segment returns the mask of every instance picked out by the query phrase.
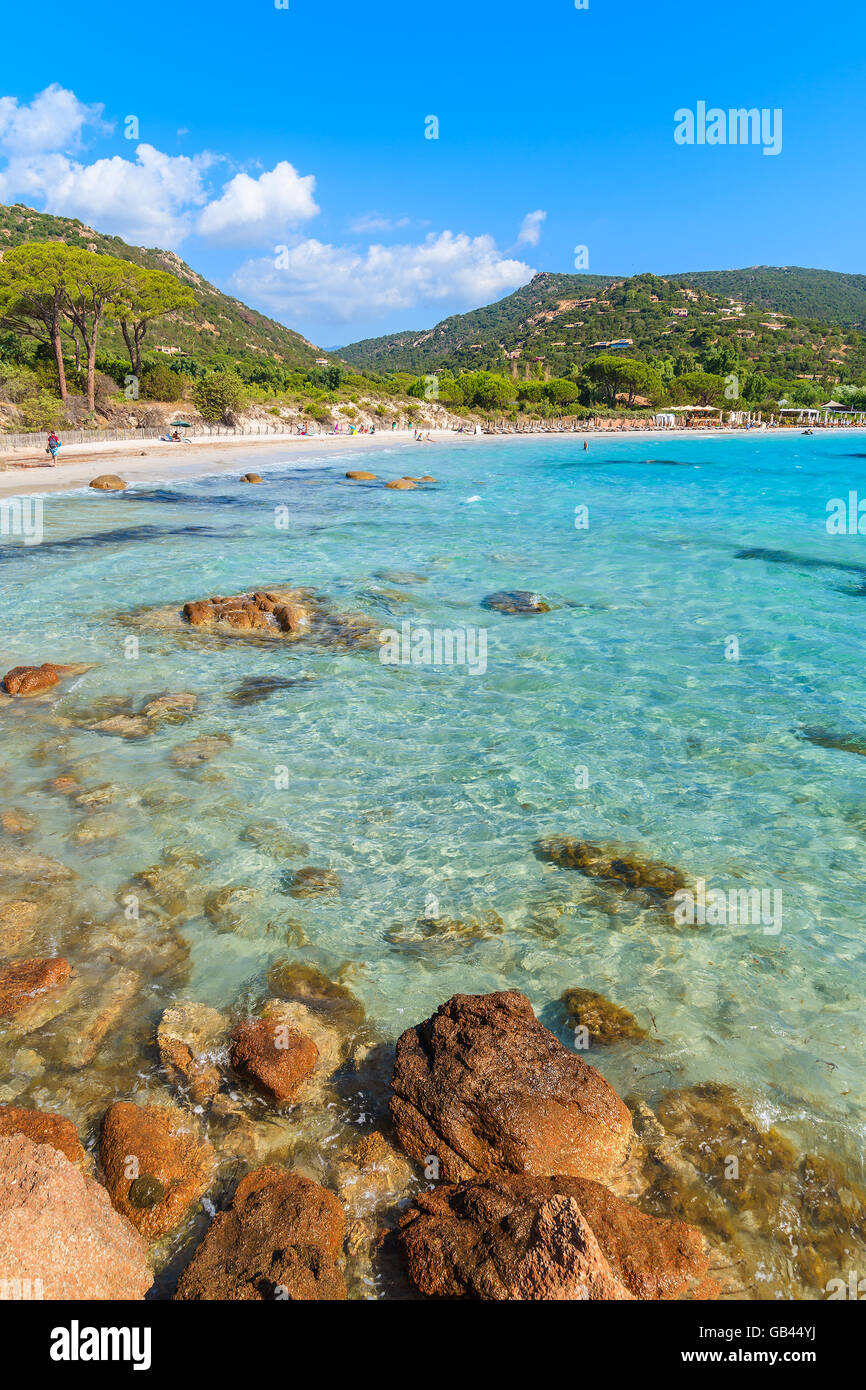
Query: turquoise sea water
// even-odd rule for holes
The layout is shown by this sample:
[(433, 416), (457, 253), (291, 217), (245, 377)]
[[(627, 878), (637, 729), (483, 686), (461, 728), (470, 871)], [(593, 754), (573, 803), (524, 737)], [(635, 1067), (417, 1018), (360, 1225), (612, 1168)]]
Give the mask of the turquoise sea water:
[[(733, 1083), (800, 1142), (859, 1162), (864, 1136), (866, 758), (802, 738), (803, 727), (866, 740), (863, 672), (866, 540), (826, 532), (827, 501), (866, 487), (866, 438), (844, 435), (609, 440), (547, 437), (379, 450), (309, 462), (249, 460), (266, 484), (240, 488), (234, 474), (46, 497), (41, 546), (5, 538), (0, 553), (3, 667), (46, 660), (96, 663), (5, 725), (4, 801), (39, 818), (26, 847), (71, 865), (92, 912), (117, 903), (133, 875), (175, 849), (194, 855), (207, 890), (234, 885), (256, 890), (238, 931), (217, 931), (205, 915), (183, 922), (193, 966), (181, 996), (228, 1007), (279, 955), (343, 973), (380, 1031), (391, 1038), (454, 993), (519, 987), (565, 1039), (556, 1001), (567, 986), (591, 987), (629, 1009), (657, 1040), (592, 1055), (619, 1090), (654, 1100), (663, 1090), (709, 1080)], [(488, 669), (381, 664), (375, 651), (210, 640), (131, 622), (132, 610), (282, 583), (308, 586), (385, 627), (485, 628)], [(558, 833), (631, 848), (715, 886), (781, 890), (782, 923), (777, 935), (747, 923), (676, 929), (663, 914), (534, 857), (534, 841)], [(76, 721), (103, 696), (130, 697), (135, 707), (161, 691), (194, 691), (200, 698), (194, 719), (133, 742), (49, 722), (57, 715)], [(310, 848), (296, 860), (339, 872), (339, 897), (292, 899), (282, 889), (286, 861), (242, 837), (246, 827), (266, 821)], [(90, 842), (74, 839), (83, 812), (45, 788), (58, 772), (123, 787), (123, 800), (104, 811), (116, 836)], [(442, 919), (502, 918), (503, 929), (488, 935), (426, 935), (415, 927), (433, 896)], [(347, 466), (387, 476), (431, 472), (437, 484), (405, 494), (340, 481)], [(551, 612), (521, 618), (482, 607), (487, 593), (526, 588), (546, 596)], [(175, 767), (170, 751), (194, 738), (227, 732), (233, 741), (201, 770)], [(304, 678), (249, 705), (230, 698), (244, 679), (275, 676)], [(577, 506), (588, 507), (588, 529), (574, 527)], [(139, 637), (138, 659), (125, 655), (130, 633)], [(275, 527), (275, 508), (285, 507), (289, 528)]]

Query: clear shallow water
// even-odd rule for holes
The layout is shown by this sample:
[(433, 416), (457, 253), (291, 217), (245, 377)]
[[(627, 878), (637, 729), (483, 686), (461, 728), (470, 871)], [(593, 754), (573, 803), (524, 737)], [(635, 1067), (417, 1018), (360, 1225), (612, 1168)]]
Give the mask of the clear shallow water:
[[(89, 913), (111, 912), (135, 875), (175, 849), (193, 857), (198, 888), (246, 887), (257, 893), (238, 930), (218, 932), (203, 914), (182, 922), (193, 963), (179, 996), (227, 1007), (286, 955), (344, 975), (380, 1032), (391, 1039), (453, 993), (520, 987), (544, 1021), (567, 1037), (555, 1002), (567, 986), (591, 987), (631, 1010), (659, 1041), (592, 1053), (618, 1090), (654, 1101), (663, 1090), (709, 1080), (733, 1083), (801, 1143), (859, 1161), (866, 1111), (862, 1080), (866, 834), (866, 759), (798, 738), (801, 725), (866, 737), (862, 671), (866, 560), (864, 538), (826, 534), (826, 502), (866, 485), (866, 441), (853, 433), (814, 437), (592, 441), (546, 438), (376, 450), (309, 465), (254, 462), (266, 485), (240, 489), (231, 476), (46, 497), (44, 544), (3, 543), (0, 562), (4, 670), (25, 661), (94, 661), (94, 669), (6, 720), (4, 801), (39, 817), (25, 847), (69, 864)], [(130, 623), (131, 610), (281, 583), (307, 585), (386, 626), (485, 627), (488, 670), (381, 665), (374, 651), (214, 641)], [(716, 886), (782, 890), (783, 922), (778, 936), (744, 925), (676, 930), (665, 917), (533, 856), (535, 839), (557, 832), (631, 847)], [(194, 719), (135, 742), (52, 724), (110, 696), (144, 699), (179, 689), (200, 696)], [(100, 813), (120, 834), (90, 843), (74, 838), (86, 815), (45, 788), (53, 775), (72, 772), (88, 785), (118, 784), (124, 797)], [(505, 929), (483, 939), (418, 940), (411, 929), (433, 893), (443, 918), (478, 919), (495, 910)], [(343, 891), (334, 899), (291, 899), (281, 890), (281, 871), (306, 862), (338, 871)], [(437, 486), (404, 494), (341, 483), (346, 466), (398, 477), (408, 469), (436, 474)], [(544, 616), (512, 617), (480, 606), (491, 590), (538, 590), (556, 606)], [(176, 768), (170, 752), (191, 739), (227, 732), (233, 742), (201, 769)], [(229, 698), (244, 679), (274, 675), (311, 678), (245, 707)], [(265, 821), (310, 848), (298, 858), (271, 855), (242, 835)], [(589, 507), (589, 530), (573, 527), (578, 504)], [(139, 636), (139, 659), (125, 658), (124, 638)], [(289, 529), (274, 527), (274, 507), (288, 507)], [(740, 661), (724, 659), (729, 636), (739, 639)], [(288, 769), (288, 787), (274, 785), (278, 766)], [(154, 988), (156, 1018), (167, 1000)], [(777, 553), (741, 559), (742, 549)]]

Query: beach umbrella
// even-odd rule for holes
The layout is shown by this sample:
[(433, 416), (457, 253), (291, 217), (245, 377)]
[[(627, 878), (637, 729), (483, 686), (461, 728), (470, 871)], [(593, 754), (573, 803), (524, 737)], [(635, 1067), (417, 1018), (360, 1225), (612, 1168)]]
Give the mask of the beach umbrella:
[(169, 428), (192, 428), (191, 423), (183, 420), (177, 420), (170, 423)]

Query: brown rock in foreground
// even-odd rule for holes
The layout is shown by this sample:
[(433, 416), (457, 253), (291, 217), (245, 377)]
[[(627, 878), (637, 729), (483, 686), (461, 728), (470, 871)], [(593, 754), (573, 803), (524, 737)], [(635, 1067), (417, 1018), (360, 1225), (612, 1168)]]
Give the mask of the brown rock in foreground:
[(216, 1215), (203, 1241), (180, 1280), (175, 1296), (177, 1300), (288, 1301), (341, 1300), (346, 1298), (345, 1282), (337, 1263), (343, 1241), (345, 1225), (341, 1204), (330, 1192), (298, 1174), (263, 1167), (246, 1176), (238, 1186), (230, 1210)]
[(261, 484), (263, 481), (260, 475), (252, 472), (248, 472), (240, 477), (241, 482), (249, 484)]
[(408, 490), (416, 488), (416, 483), (406, 477), (394, 480), (388, 481), (385, 486), (389, 489), (400, 490)]
[(21, 1133), (37, 1145), (48, 1145), (61, 1153), (73, 1163), (81, 1162), (86, 1156), (76, 1128), (72, 1121), (61, 1115), (42, 1112), (38, 1110), (2, 1104), (0, 1108), (0, 1138)]
[(569, 1051), (536, 1019), (528, 999), (516, 990), (482, 995), (455, 995), (430, 1018), (401, 1034), (396, 1049), (391, 1110), (397, 1135), (406, 1152), (423, 1163), (431, 1156), (438, 1158), (440, 1175), (450, 1181), (501, 1173), (602, 1177), (626, 1156), (631, 1137), (631, 1115), (610, 1084), (578, 1055)]
[(699, 1232), (685, 1223), (649, 1217), (596, 1182), (576, 1178), (511, 1176), (442, 1187), (418, 1195), (402, 1222), (398, 1236), (412, 1281), (426, 1295), (494, 1300), (675, 1299), (689, 1293), (704, 1295), (710, 1290), (702, 1283), (708, 1264)]
[(89, 486), (94, 489), (101, 490), (126, 490), (127, 484), (120, 476), (113, 474), (99, 475), (90, 482)]
[(90, 665), (85, 663), (62, 664), (54, 663), (44, 663), (38, 666), (32, 665), (18, 666), (10, 670), (3, 679), (3, 688), (7, 694), (23, 697), (36, 695), (56, 685), (62, 677), (75, 674), (80, 674), (90, 669)]
[(62, 1300), (105, 1300), (142, 1299), (154, 1280), (146, 1261), (146, 1243), (112, 1207), (107, 1191), (47, 1143), (35, 1144), (22, 1133), (0, 1138), (0, 1273), (3, 1279), (29, 1281), (32, 1296), (34, 1280), (41, 1280), (43, 1298)]
[(345, 477), (350, 480), (359, 481), (376, 480), (377, 476), (372, 472), (357, 470), (351, 470), (346, 472)]
[(253, 1084), (268, 1097), (281, 1105), (295, 1098), (303, 1080), (313, 1071), (320, 1054), (313, 1040), (278, 1015), (271, 1017), (267, 1015), (240, 1023), (231, 1034), (230, 1060), (236, 1072)]
[(72, 973), (69, 963), (63, 957), (49, 958), (34, 958), (15, 961), (0, 970), (0, 1018), (13, 1017), (33, 1003), (38, 998), (66, 982)]
[(193, 1130), (189, 1116), (167, 1107), (145, 1107), (119, 1101), (111, 1106), (104, 1117), (100, 1141), (100, 1158), (113, 1204), (142, 1234), (152, 1238), (165, 1234), (179, 1224), (189, 1207), (207, 1191), (213, 1174), (214, 1156), (210, 1145), (201, 1141)]

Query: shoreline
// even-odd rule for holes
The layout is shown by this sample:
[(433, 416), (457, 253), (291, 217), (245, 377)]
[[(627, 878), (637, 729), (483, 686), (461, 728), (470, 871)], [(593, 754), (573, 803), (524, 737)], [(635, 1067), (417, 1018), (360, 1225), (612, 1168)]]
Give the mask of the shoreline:
[[(87, 487), (93, 477), (112, 470), (105, 465), (124, 463), (123, 475), (128, 482), (160, 482), (209, 476), (241, 470), (248, 459), (266, 466), (262, 451), (286, 450), (323, 460), (350, 450), (362, 452), (394, 446), (407, 447), (416, 443), (410, 430), (401, 430), (373, 435), (244, 437), (217, 437), (184, 447), (156, 441), (110, 441), (64, 447), (65, 460), (52, 468), (37, 461), (43, 456), (32, 451), (16, 456), (14, 451), (0, 452), (0, 498), (71, 491)], [(767, 429), (621, 430), (510, 434), (460, 434), (451, 430), (430, 428), (431, 443), (477, 443), (554, 439), (589, 440), (591, 455), (595, 443), (642, 439), (646, 440), (723, 439), (754, 435), (762, 438), (803, 434), (798, 426)], [(853, 426), (836, 428), (826, 433), (863, 435), (866, 428)]]

